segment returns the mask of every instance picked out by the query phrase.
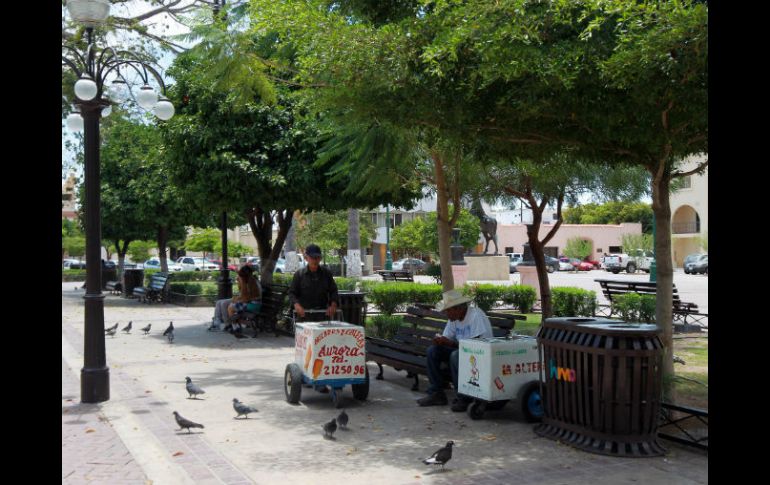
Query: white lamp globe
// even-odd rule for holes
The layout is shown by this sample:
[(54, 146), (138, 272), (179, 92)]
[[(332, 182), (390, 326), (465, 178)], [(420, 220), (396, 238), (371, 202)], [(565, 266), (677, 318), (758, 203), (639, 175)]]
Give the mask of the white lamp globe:
[(119, 79), (115, 79), (111, 84), (108, 90), (108, 94), (110, 99), (119, 104), (123, 103), (128, 99), (129, 95), (129, 89), (125, 81)]
[(102, 109), (101, 114), (102, 117), (106, 117), (110, 115), (112, 111), (112, 105), (109, 105)]
[(160, 119), (165, 121), (170, 119), (174, 115), (175, 111), (173, 104), (166, 98), (162, 97), (158, 102), (153, 109), (153, 113)]
[(95, 98), (97, 94), (98, 90), (97, 85), (87, 74), (83, 74), (79, 80), (75, 83), (74, 88), (75, 93), (78, 98), (84, 101), (89, 101)]
[(110, 9), (110, 4), (109, 0), (68, 0), (66, 5), (72, 19), (89, 27), (93, 27), (104, 22), (109, 15)]
[(144, 109), (150, 109), (157, 104), (158, 100), (158, 95), (149, 85), (145, 84), (140, 90), (136, 97), (138, 105)]
[(77, 133), (82, 132), (84, 128), (84, 122), (82, 117), (79, 112), (71, 112), (66, 119), (66, 125), (68, 130)]

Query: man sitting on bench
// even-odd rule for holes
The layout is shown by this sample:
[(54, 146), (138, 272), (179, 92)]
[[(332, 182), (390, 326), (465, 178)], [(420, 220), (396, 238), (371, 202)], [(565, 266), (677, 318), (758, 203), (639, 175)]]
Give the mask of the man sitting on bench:
[[(444, 380), (440, 366), (442, 362), (448, 362), (455, 391), (458, 389), (458, 372), (459, 340), (480, 337), (493, 338), (493, 333), (490, 321), (482, 310), (468, 305), (471, 299), (464, 296), (457, 290), (451, 290), (443, 293), (443, 299), (437, 306), (437, 310), (447, 313), (448, 320), (442, 335), (437, 334), (427, 352), (427, 368), (430, 385), (427, 390), (428, 396), (420, 399), (416, 402), (421, 406), (446, 405), (448, 401), (444, 391)], [(458, 395), (453, 402), (451, 409), (456, 412), (465, 412), (471, 401)]]

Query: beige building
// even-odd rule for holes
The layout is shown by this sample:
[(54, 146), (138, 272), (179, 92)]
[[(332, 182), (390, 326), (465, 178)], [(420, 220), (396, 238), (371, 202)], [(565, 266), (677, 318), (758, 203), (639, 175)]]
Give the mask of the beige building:
[(62, 185), (62, 218), (65, 219), (73, 220), (77, 218), (76, 196), (75, 191), (77, 180), (74, 174), (71, 173)]
[[(671, 194), (670, 199), (671, 211), (672, 255), (674, 267), (682, 267), (684, 258), (688, 255), (694, 253), (707, 252), (702, 247), (702, 238), (707, 237), (708, 225), (708, 169), (701, 175), (691, 175), (682, 179), (682, 187)], [(690, 171), (705, 160), (705, 156), (698, 156), (687, 159), (680, 168), (681, 171)]]

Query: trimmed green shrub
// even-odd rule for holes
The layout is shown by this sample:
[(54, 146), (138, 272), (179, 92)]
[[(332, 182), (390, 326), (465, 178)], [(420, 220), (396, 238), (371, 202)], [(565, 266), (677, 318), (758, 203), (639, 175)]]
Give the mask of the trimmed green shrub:
[[(203, 282), (169, 282), (169, 292), (185, 295), (202, 295), (209, 296), (218, 294), (218, 287), (215, 283)], [(234, 291), (234, 296), (238, 291)]]
[(369, 288), (368, 300), (375, 304), (382, 313), (390, 315), (398, 311), (405, 311), (407, 305), (416, 302), (430, 304), (434, 304), (441, 300), (442, 290), (440, 285), (396, 282), (385, 282)]
[(85, 281), (86, 277), (86, 269), (62, 269), (62, 281), (64, 282), (81, 281)]
[(441, 270), (440, 265), (434, 264), (428, 264), (424, 269), (423, 273), (426, 275), (433, 277), (433, 278), (437, 284), (441, 284)]
[[(172, 281), (180, 282), (197, 281), (211, 281), (216, 282), (219, 278), (221, 274), (221, 271), (181, 271), (179, 272), (169, 272), (172, 276)], [(237, 273), (231, 270), (230, 273), (230, 278), (234, 283), (237, 277)]]
[[(293, 274), (279, 273), (273, 273), (273, 284), (277, 284), (285, 286), (290, 286), (291, 282), (293, 278)], [(255, 276), (259, 279), (259, 273)]]
[(565, 317), (584, 316), (589, 317), (594, 315), (597, 303), (595, 291), (586, 290), (572, 287), (557, 287), (552, 289), (552, 294), (553, 316), (558, 317)]
[(489, 312), (493, 307), (497, 306), (497, 302), (502, 300), (504, 295), (505, 287), (500, 285), (484, 284), (475, 283), (475, 284), (465, 284), (461, 292), (466, 296), (472, 298), (474, 302), (479, 308), (485, 312)]
[(386, 339), (391, 339), (395, 334), (404, 322), (403, 317), (395, 315), (377, 315), (371, 318), (370, 318), (366, 325), (366, 335)]
[(655, 323), (655, 303), (656, 299), (654, 295), (642, 295), (635, 293), (626, 293), (628, 294), (618, 295), (613, 297), (613, 308), (622, 320), (629, 322)]
[(527, 285), (511, 285), (503, 287), (502, 301), (506, 304), (511, 305), (518, 309), (522, 313), (530, 313), (537, 297), (535, 288)]

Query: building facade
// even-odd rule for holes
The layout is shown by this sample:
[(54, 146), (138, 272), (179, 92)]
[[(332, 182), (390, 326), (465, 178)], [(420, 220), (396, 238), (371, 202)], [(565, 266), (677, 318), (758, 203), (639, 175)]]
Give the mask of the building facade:
[[(707, 252), (703, 247), (703, 240), (707, 237), (708, 225), (708, 168), (702, 174), (692, 175), (682, 178), (682, 187), (670, 194), (672, 246), (672, 256), (674, 267), (682, 267), (684, 258), (689, 254)], [(705, 156), (697, 156), (686, 159), (679, 171), (690, 171), (705, 160)]]

